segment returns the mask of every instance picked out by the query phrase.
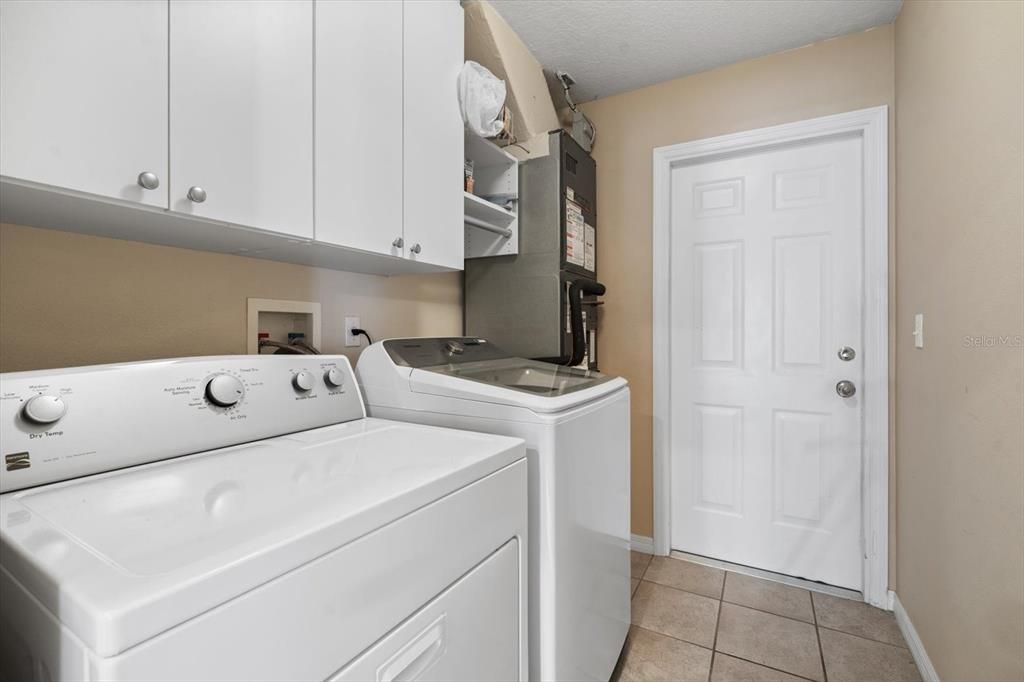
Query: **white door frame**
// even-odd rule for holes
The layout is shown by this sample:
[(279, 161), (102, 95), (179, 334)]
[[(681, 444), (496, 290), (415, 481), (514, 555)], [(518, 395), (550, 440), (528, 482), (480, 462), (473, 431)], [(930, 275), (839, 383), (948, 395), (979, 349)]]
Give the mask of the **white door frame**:
[(888, 106), (882, 106), (657, 148), (653, 149), (653, 367), (653, 413), (654, 553), (666, 556), (670, 552), (671, 524), (671, 432), (670, 379), (672, 375), (670, 274), (671, 270), (670, 175), (674, 166), (697, 162), (727, 153), (751, 152), (770, 146), (847, 134), (859, 135), (863, 141), (864, 251), (864, 390), (862, 470), (863, 601), (888, 609), (889, 413), (888, 328)]

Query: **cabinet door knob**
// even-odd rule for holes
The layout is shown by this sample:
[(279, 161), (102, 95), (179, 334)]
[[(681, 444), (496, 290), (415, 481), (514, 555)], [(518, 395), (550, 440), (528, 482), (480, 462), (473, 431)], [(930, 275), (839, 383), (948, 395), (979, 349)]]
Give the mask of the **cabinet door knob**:
[(414, 254), (419, 254), (421, 251), (421, 246), (418, 242), (410, 248), (410, 252)]
[(396, 248), (402, 248), (404, 245), (404, 239), (400, 236), (401, 237), (397, 237), (392, 243), (392, 246)]
[(138, 185), (147, 190), (153, 190), (159, 187), (159, 178), (155, 173), (147, 171), (139, 174), (137, 180)]
[(202, 188), (198, 186), (191, 186), (187, 193), (187, 198), (195, 203), (201, 203), (205, 201), (207, 197), (206, 191)]

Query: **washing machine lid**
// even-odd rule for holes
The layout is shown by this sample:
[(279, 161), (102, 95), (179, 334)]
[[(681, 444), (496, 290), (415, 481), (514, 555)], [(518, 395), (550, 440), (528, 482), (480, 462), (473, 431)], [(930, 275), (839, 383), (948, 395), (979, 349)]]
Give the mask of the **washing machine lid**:
[(413, 391), (522, 407), (541, 413), (560, 412), (594, 400), (624, 387), (627, 383), (623, 379), (576, 367), (569, 367), (510, 355), (483, 339), (472, 337), (451, 337), (447, 338), (396, 339), (383, 341), (385, 351), (396, 365), (410, 368), (410, 386)]
[(4, 568), (100, 656), (112, 656), (402, 517), (525, 456), (525, 448), (519, 439), (371, 419), (356, 421), (0, 496), (0, 533)]

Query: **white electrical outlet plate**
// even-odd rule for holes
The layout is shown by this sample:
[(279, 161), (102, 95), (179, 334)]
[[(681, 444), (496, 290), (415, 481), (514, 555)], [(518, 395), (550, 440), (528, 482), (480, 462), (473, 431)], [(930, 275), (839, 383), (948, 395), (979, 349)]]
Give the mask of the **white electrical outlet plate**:
[(351, 331), (354, 328), (361, 328), (360, 319), (357, 317), (344, 317), (345, 337), (344, 343), (346, 347), (357, 347), (361, 345), (360, 337), (352, 334)]
[(914, 315), (914, 328), (912, 334), (914, 341), (914, 346), (919, 349), (924, 347), (924, 316), (921, 312)]

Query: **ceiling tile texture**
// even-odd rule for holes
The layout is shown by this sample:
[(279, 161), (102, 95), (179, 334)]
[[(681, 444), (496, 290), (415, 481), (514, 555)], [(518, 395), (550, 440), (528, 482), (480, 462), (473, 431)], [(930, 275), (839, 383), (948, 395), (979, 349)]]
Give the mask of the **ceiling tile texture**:
[(900, 9), (902, 0), (491, 0), (493, 6), (517, 33), (546, 69), (567, 71), (578, 81), (572, 93), (579, 102), (614, 94), (881, 25), (893, 22)]

